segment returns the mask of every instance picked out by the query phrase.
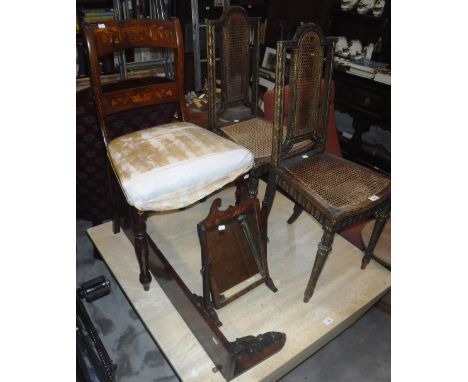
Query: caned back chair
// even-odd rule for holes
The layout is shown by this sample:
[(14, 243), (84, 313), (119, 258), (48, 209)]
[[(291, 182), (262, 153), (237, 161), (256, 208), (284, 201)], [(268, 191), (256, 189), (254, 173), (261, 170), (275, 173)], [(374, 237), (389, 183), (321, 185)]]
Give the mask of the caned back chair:
[[(88, 25), (84, 30), (88, 48), (92, 85), (98, 119), (110, 166), (111, 193), (114, 204), (114, 233), (120, 232), (121, 222), (116, 195), (119, 185), (131, 210), (135, 249), (140, 268), (140, 280), (146, 291), (152, 279), (148, 269), (148, 248), (145, 217), (147, 211), (163, 211), (183, 208), (205, 197), (248, 171), (253, 165), (253, 155), (246, 149), (201, 127), (185, 121), (187, 115), (183, 85), (183, 67), (184, 53), (180, 23), (177, 19), (165, 20), (137, 20), (133, 19)], [(172, 49), (174, 60), (174, 77), (163, 82), (159, 79), (137, 79), (121, 80), (103, 89), (99, 62), (104, 55), (128, 49), (147, 48)], [(178, 120), (167, 124), (147, 128), (117, 137), (112, 136), (108, 128), (107, 117), (127, 110), (167, 103), (176, 103)]]
[[(335, 40), (331, 38), (324, 39), (321, 30), (314, 24), (310, 23), (299, 26), (293, 39), (289, 41), (278, 41), (277, 48), (275, 111), (273, 145), (271, 169), (262, 209), (267, 220), (278, 185), (297, 203), (314, 217), (322, 226), (324, 232), (318, 247), (311, 275), (304, 294), (304, 302), (308, 302), (313, 293), (326, 259), (331, 250), (334, 234), (347, 226), (372, 217), (376, 217), (376, 222), (360, 268), (365, 269), (384, 225), (390, 206), (390, 179), (379, 173), (324, 151), (327, 135), (328, 108), (333, 64), (333, 56)], [(289, 109), (287, 127), (283, 126), (283, 96), (286, 56), (287, 52), (291, 54), (291, 71), (289, 79)], [(311, 139), (315, 143), (310, 150), (299, 155), (290, 155), (294, 145)], [(320, 92), (321, 83), (325, 84)]]
[[(208, 68), (209, 128), (214, 131), (227, 124), (231, 124), (236, 120), (248, 119), (258, 114), (258, 86), (259, 78), (258, 74), (259, 58), (259, 39), (260, 17), (249, 17), (244, 9), (239, 6), (233, 6), (226, 9), (218, 20), (207, 20), (207, 56)], [(220, 86), (221, 90), (219, 102), (216, 101), (216, 50), (219, 51)], [(215, 38), (219, 32), (220, 39)], [(220, 46), (215, 46), (218, 40)]]
[[(220, 19), (207, 21), (208, 92), (209, 126), (210, 130), (216, 132), (229, 139), (247, 148), (254, 154), (255, 162), (249, 178), (249, 191), (252, 196), (257, 196), (259, 177), (268, 171), (268, 165), (270, 161), (272, 146), (273, 124), (263, 118), (259, 117), (258, 97), (259, 67), (259, 34), (260, 18), (250, 18), (242, 7), (232, 6), (224, 11)], [(216, 95), (216, 53), (219, 49), (220, 54), (221, 90), (219, 104)], [(219, 46), (216, 46), (216, 33), (221, 30)], [(300, 150), (304, 149), (304, 143), (294, 148)]]
[[(207, 20), (207, 56), (208, 78), (208, 115), (209, 129), (249, 149), (254, 155), (255, 159), (254, 170), (250, 172), (249, 187), (250, 195), (256, 195), (258, 187), (258, 178), (264, 170), (263, 165), (268, 162), (271, 149), (271, 144), (273, 125), (269, 122), (257, 117), (258, 113), (259, 50), (259, 36), (260, 18), (256, 17), (250, 18), (242, 7), (232, 6), (225, 10), (219, 20)], [(219, 51), (220, 91), (219, 100), (216, 94), (217, 53)], [(220, 39), (216, 38), (218, 32)], [(218, 41), (220, 46), (215, 46)]]

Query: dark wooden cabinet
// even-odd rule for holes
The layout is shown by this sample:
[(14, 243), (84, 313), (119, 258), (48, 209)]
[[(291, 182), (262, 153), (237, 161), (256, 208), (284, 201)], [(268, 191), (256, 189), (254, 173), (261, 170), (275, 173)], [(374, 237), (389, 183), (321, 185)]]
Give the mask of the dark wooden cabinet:
[[(339, 116), (337, 114), (337, 126), (343, 155), (349, 159), (373, 168), (377, 168), (390, 174), (390, 160), (391, 92), (391, 85), (379, 82), (347, 72), (346, 66), (336, 64), (334, 73), (335, 89), (335, 109), (340, 113), (344, 113), (352, 119), (352, 130), (340, 129)], [(356, 9), (345, 11), (341, 9), (340, 0), (333, 0), (329, 11), (326, 32), (327, 36), (345, 36), (349, 44), (350, 40), (359, 40), (364, 47), (371, 43), (375, 45), (372, 55), (372, 61), (386, 64), (389, 70), (391, 64), (390, 21), (391, 13), (390, 9), (391, 1), (387, 0), (382, 16), (374, 17), (371, 11), (366, 14), (359, 14)], [(355, 63), (364, 64), (356, 60)]]
[(383, 144), (370, 142), (363, 138), (363, 134), (370, 134), (371, 127), (376, 130), (388, 132), (391, 130), (391, 86), (373, 80), (353, 75), (337, 67), (334, 72), (335, 90), (335, 110), (350, 115), (353, 119), (352, 123), (353, 133), (338, 130), (341, 148), (345, 157), (356, 162), (390, 173), (390, 152)]

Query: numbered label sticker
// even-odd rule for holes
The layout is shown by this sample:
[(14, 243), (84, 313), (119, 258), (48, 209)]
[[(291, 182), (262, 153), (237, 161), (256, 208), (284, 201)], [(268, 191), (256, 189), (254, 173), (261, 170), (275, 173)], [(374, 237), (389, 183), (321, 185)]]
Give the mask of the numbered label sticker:
[(224, 231), (225, 229), (225, 225), (219, 225), (218, 228), (219, 231)]
[(104, 29), (105, 28), (105, 24), (101, 23), (99, 23), (98, 26), (99, 29)]
[(327, 325), (327, 326), (331, 324), (334, 320), (332, 317), (329, 316), (325, 318), (322, 322), (326, 325)]
[(381, 198), (379, 197), (378, 196), (374, 194), (375, 195), (373, 195), (367, 198), (372, 201), (375, 201)]

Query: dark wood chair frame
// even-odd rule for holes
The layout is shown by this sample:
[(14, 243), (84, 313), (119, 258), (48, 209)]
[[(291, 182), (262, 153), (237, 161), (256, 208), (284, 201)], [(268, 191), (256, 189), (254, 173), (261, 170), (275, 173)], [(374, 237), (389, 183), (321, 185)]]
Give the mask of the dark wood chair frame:
[[(178, 105), (178, 116), (180, 121), (186, 121), (187, 115), (183, 86), (184, 62), (184, 55), (182, 33), (179, 21), (174, 18), (170, 20), (127, 20), (106, 22), (103, 27), (96, 24), (90, 24), (84, 28), (90, 62), (91, 78), (99, 124), (106, 149), (111, 138), (106, 125), (106, 115), (139, 107), (174, 102)], [(230, 342), (221, 332), (205, 307), (202, 298), (192, 293), (150, 237), (146, 233), (146, 213), (131, 206), (131, 214), (132, 228), (128, 223), (128, 219), (121, 220), (120, 198), (122, 193), (109, 163), (109, 177), (111, 197), (113, 202), (113, 232), (118, 233), (121, 228), (134, 246), (140, 269), (140, 281), (148, 291), (152, 274), (214, 363), (213, 372), (220, 371), (224, 378), (229, 381), (281, 349), (284, 345), (286, 338), (285, 333), (269, 332), (256, 336), (246, 336)], [(101, 84), (99, 60), (105, 55), (136, 47), (148, 47), (172, 49), (174, 53), (174, 78), (164, 83), (151, 83), (151, 79), (138, 79), (122, 80), (103, 91)]]
[[(262, 205), (262, 210), (267, 221), (278, 185), (296, 202), (295, 212), (290, 219), (294, 221), (303, 209), (310, 213), (322, 226), (324, 232), (318, 247), (317, 253), (309, 281), (304, 294), (304, 302), (308, 302), (312, 295), (327, 257), (331, 250), (334, 234), (347, 226), (372, 217), (377, 219), (368, 245), (363, 256), (361, 268), (365, 269), (370, 260), (372, 252), (385, 224), (386, 219), (390, 206), (390, 197), (389, 186), (385, 196), (377, 201), (369, 208), (349, 212), (341, 215), (336, 219), (333, 215), (333, 211), (325, 209), (306, 194), (300, 181), (288, 175), (284, 168), (288, 164), (295, 163), (300, 157), (288, 157), (287, 154), (294, 144), (305, 139), (312, 139), (317, 143), (311, 151), (306, 153), (309, 157), (324, 154), (327, 130), (328, 107), (332, 75), (335, 38), (323, 38), (321, 30), (314, 23), (304, 24), (298, 28), (293, 40), (287, 41), (278, 41), (277, 48), (276, 83), (273, 149), (270, 173), (264, 199)], [(316, 110), (316, 117), (312, 119), (312, 127), (303, 127), (297, 132), (295, 114), (301, 112), (298, 102), (296, 89), (297, 85), (295, 76), (290, 75), (290, 96), (289, 117), (285, 141), (282, 141), (283, 127), (283, 95), (285, 72), (286, 52), (290, 50), (292, 61), (291, 71), (296, 74), (299, 66), (298, 57), (302, 39), (309, 33), (317, 34), (322, 47), (321, 54), (317, 54), (318, 66), (323, 61), (324, 74), (325, 88), (320, 99), (321, 113)], [(315, 79), (315, 85), (318, 100), (323, 68)]]
[[(207, 56), (208, 78), (208, 102), (209, 106), (208, 117), (208, 125), (210, 130), (224, 136), (220, 128), (219, 118), (228, 109), (243, 105), (250, 108), (250, 118), (258, 116), (259, 112), (258, 101), (260, 46), (259, 32), (261, 19), (257, 17), (248, 17), (246, 10), (239, 6), (231, 6), (225, 10), (219, 20), (207, 20)], [(238, 73), (237, 67), (234, 71), (228, 55), (232, 54), (229, 47), (234, 41), (239, 42), (239, 36), (230, 27), (231, 22), (236, 19), (250, 29), (250, 33), (239, 50), (237, 59), (241, 61), (240, 65), (243, 69), (241, 78), (235, 78), (234, 73)], [(257, 196), (259, 177), (266, 172), (266, 166), (256, 166), (250, 171), (249, 186), (249, 191), (252, 196)], [(216, 52), (218, 48), (220, 53), (221, 87), (221, 95), (219, 105), (216, 100)], [(217, 30), (221, 30), (220, 46), (216, 48), (216, 34)], [(239, 87), (233, 86), (233, 82), (239, 82)], [(249, 89), (252, 90), (249, 96)], [(234, 91), (240, 88), (240, 91)]]

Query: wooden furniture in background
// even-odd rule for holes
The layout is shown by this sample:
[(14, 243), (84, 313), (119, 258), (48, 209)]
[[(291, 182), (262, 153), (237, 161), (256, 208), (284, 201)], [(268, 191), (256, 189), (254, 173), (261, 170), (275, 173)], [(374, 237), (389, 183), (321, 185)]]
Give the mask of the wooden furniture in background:
[(339, 138), (344, 157), (350, 160), (364, 165), (371, 168), (377, 168), (388, 174), (391, 172), (391, 154), (382, 145), (371, 145), (362, 140), (362, 136), (369, 130), (371, 126), (378, 126), (387, 131), (391, 131), (391, 86), (387, 84), (377, 82), (371, 79), (356, 76), (345, 71), (338, 67), (334, 72), (335, 90), (335, 107), (337, 111), (349, 114), (353, 119), (352, 127), (354, 132), (351, 136), (345, 132), (339, 132)]
[[(391, 132), (391, 85), (349, 73), (346, 65), (337, 65), (333, 77), (335, 84), (335, 107), (337, 111), (347, 114), (352, 117), (352, 132), (345, 130), (339, 131), (339, 138), (344, 157), (354, 162), (362, 164), (370, 168), (376, 168), (388, 174), (391, 172), (391, 154), (388, 148), (378, 143), (374, 144), (362, 139), (363, 135), (369, 132), (371, 126), (379, 127), (386, 132)], [(339, 0), (332, 1), (327, 24), (327, 36), (345, 36), (349, 44), (353, 40), (359, 40), (363, 47), (374, 44), (371, 60), (391, 66), (391, 0), (386, 0), (383, 15), (376, 17), (371, 13), (360, 14), (354, 9), (350, 11), (345, 11), (341, 9)], [(356, 62), (362, 65), (366, 62), (361, 60)]]
[[(263, 210), (267, 220), (277, 188), (279, 185), (291, 198), (320, 222), (324, 231), (315, 259), (311, 275), (304, 294), (304, 302), (308, 302), (312, 295), (326, 259), (330, 251), (335, 233), (347, 226), (376, 215), (377, 220), (368, 246), (362, 260), (362, 270), (366, 267), (385, 222), (390, 205), (390, 180), (381, 174), (324, 151), (327, 134), (328, 108), (330, 94), (335, 41), (331, 39), (324, 39), (321, 30), (314, 24), (303, 24), (296, 32), (294, 40), (278, 42), (277, 51), (275, 114), (274, 127), (274, 141), (270, 174), (263, 204)], [(290, 52), (292, 58), (289, 88), (289, 104), (288, 123), (285, 136), (283, 130), (283, 97), (286, 51)], [(311, 140), (316, 143), (309, 152), (287, 158), (294, 145), (305, 140)], [(324, 69), (324, 89), (320, 93), (320, 86), (322, 79), (322, 69)]]

